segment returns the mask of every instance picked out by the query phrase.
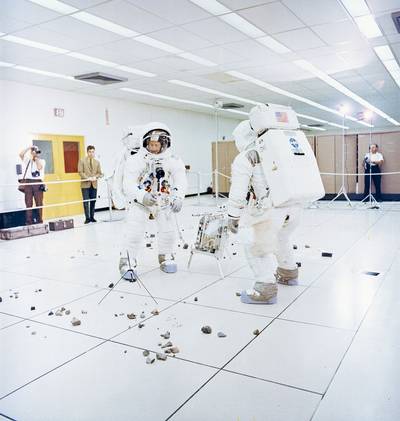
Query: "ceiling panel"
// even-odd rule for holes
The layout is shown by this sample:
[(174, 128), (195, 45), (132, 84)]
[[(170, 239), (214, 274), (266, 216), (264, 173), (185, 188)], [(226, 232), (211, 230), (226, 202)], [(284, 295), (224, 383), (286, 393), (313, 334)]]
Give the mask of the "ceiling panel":
[(70, 5), (75, 7), (79, 9), (85, 9), (94, 6), (98, 4), (103, 3), (109, 0), (63, 0), (63, 2)]
[(343, 20), (343, 21), (327, 24), (321, 25), (317, 25), (312, 27), (313, 31), (324, 41), (329, 45), (335, 45), (340, 44), (344, 45), (349, 44), (355, 42), (363, 42), (364, 40), (360, 32), (354, 23), (350, 20)]
[(300, 19), (307, 25), (314, 25), (334, 22), (348, 18), (345, 10), (338, 0), (282, 0), (283, 3)]
[(41, 24), (41, 28), (48, 31), (52, 31), (82, 42), (83, 45), (96, 45), (121, 39), (121, 36), (115, 34), (105, 30), (93, 26), (64, 15), (63, 17)]
[(233, 28), (229, 25), (222, 21), (216, 17), (211, 18), (188, 24), (183, 26), (183, 28), (203, 38), (208, 40), (214, 44), (218, 45), (227, 43), (237, 41), (248, 39), (248, 37), (239, 31)]
[[(390, 15), (389, 13), (378, 16), (375, 18), (379, 26), (385, 35), (397, 34), (398, 33), (393, 21), (391, 14)], [(399, 5), (399, 9), (400, 11), (400, 7)]]
[(0, 32), (7, 33), (9, 33), (20, 30), (27, 27), (31, 25), (31, 24), (22, 20), (17, 20), (10, 17), (4, 14), (0, 14)]
[(207, 47), (215, 45), (213, 43), (190, 32), (180, 27), (174, 27), (155, 32), (150, 35), (154, 38), (158, 40), (175, 46), (185, 51), (193, 51), (193, 50)]
[(223, 4), (227, 7), (232, 10), (237, 10), (255, 6), (268, 3), (271, 3), (277, 0), (219, 0), (219, 2)]
[(400, 4), (399, 0), (367, 0), (368, 5), (370, 9), (373, 13), (376, 13), (384, 11), (399, 11), (400, 9)]
[(240, 56), (239, 53), (235, 53), (224, 47), (217, 46), (211, 47), (203, 49), (196, 51), (196, 54), (204, 58), (212, 61), (218, 64), (223, 64), (232, 63), (243, 60), (243, 57)]
[(210, 17), (210, 14), (187, 0), (126, 0), (139, 7), (172, 23), (179, 25), (198, 20)]
[(267, 4), (239, 11), (238, 14), (267, 33), (272, 34), (299, 28), (305, 26), (289, 9), (279, 2), (276, 2)]
[(293, 51), (299, 51), (314, 48), (322, 47), (326, 45), (313, 31), (308, 28), (303, 28), (294, 30), (273, 35), (275, 39), (283, 44)]
[(255, 58), (259, 59), (263, 59), (267, 60), (270, 64), (279, 63), (286, 60), (285, 55), (280, 55), (271, 51), (271, 50), (257, 42), (249, 39), (245, 41), (236, 42), (224, 45), (224, 49), (225, 48), (247, 59), (251, 60)]
[(131, 29), (140, 33), (148, 33), (173, 26), (170, 22), (146, 11), (141, 8), (137, 7), (125, 0), (114, 0), (91, 8), (87, 11), (93, 14), (101, 17)]
[(44, 7), (37, 5), (26, 0), (1, 0), (1, 15), (10, 18), (18, 20), (22, 20), (30, 23), (31, 24), (36, 24), (57, 18), (61, 15)]
[(0, 37), (0, 60), (3, 61), (18, 64), (24, 64), (29, 65), (32, 61), (37, 60), (43, 60), (48, 58), (54, 56), (54, 53), (36, 49), (21, 45), (12, 43), (7, 41), (2, 41)]

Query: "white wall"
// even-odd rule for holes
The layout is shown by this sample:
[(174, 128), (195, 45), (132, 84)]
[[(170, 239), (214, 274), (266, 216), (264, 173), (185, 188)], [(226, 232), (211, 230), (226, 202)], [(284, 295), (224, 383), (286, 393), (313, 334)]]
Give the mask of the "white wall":
[[(18, 161), (18, 152), (29, 144), (31, 133), (47, 133), (84, 136), (86, 144), (96, 145), (96, 152), (106, 173), (111, 170), (114, 154), (120, 147), (120, 139), (128, 126), (154, 121), (162, 121), (171, 128), (173, 139), (173, 151), (182, 158), (185, 163), (191, 165), (192, 170), (208, 174), (211, 170), (211, 143), (216, 137), (215, 116), (195, 112), (147, 105), (126, 101), (39, 87), (8, 81), (0, 81), (0, 140), (2, 149), (0, 171), (0, 185), (16, 183), (15, 166)], [(15, 187), (0, 188), (0, 210), (23, 207), (22, 196)], [(219, 135), (230, 139), (233, 130), (239, 121), (235, 119), (219, 118)], [(53, 111), (56, 107), (65, 109), (65, 118), (53, 117)], [(211, 180), (211, 176), (204, 176), (202, 180), (202, 191), (205, 191)], [(194, 192), (195, 178), (190, 176), (189, 181), (191, 188), (189, 192)], [(106, 126), (104, 109), (108, 109), (110, 124)], [(103, 196), (105, 191), (99, 191)]]

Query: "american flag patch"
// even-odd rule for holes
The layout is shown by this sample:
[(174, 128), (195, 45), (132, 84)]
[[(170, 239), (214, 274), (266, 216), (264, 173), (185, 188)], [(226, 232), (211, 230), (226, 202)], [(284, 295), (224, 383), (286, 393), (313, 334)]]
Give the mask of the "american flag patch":
[(275, 114), (277, 122), (286, 123), (288, 123), (288, 114), (285, 112), (275, 112)]

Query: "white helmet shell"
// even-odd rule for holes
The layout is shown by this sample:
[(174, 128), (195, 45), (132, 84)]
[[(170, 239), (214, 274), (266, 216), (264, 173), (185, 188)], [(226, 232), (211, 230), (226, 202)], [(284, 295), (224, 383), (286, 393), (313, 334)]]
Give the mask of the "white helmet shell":
[(250, 110), (249, 117), (250, 123), (256, 135), (257, 135), (264, 131), (268, 128), (267, 121), (266, 122), (268, 114), (269, 116), (269, 111), (267, 105), (263, 104), (258, 104)]
[(233, 130), (233, 135), (237, 149), (241, 152), (243, 151), (251, 144), (257, 139), (255, 132), (251, 128), (249, 120), (244, 120)]

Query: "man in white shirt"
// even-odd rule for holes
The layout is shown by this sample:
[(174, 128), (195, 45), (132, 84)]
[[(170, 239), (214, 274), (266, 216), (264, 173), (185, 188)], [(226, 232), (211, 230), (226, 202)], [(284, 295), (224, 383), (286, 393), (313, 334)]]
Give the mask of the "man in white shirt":
[(364, 181), (364, 198), (368, 196), (370, 189), (370, 177), (373, 180), (376, 192), (376, 200), (381, 202), (381, 172), (380, 167), (384, 161), (382, 154), (378, 150), (378, 145), (372, 143), (369, 148), (369, 152), (365, 155), (364, 162), (364, 168), (365, 172)]
[[(36, 223), (43, 223), (42, 214), (44, 184), (36, 184), (44, 180), (45, 160), (40, 158), (40, 154), (41, 152), (37, 146), (29, 146), (20, 152), (19, 156), (23, 163), (22, 173), (23, 175), (24, 183), (36, 183), (31, 185), (27, 184), (24, 190), (26, 207), (31, 208), (33, 205), (33, 198), (35, 202), (35, 206), (40, 207), (37, 210), (37, 214)], [(26, 212), (26, 225), (33, 225), (33, 214), (32, 209), (28, 209)]]

